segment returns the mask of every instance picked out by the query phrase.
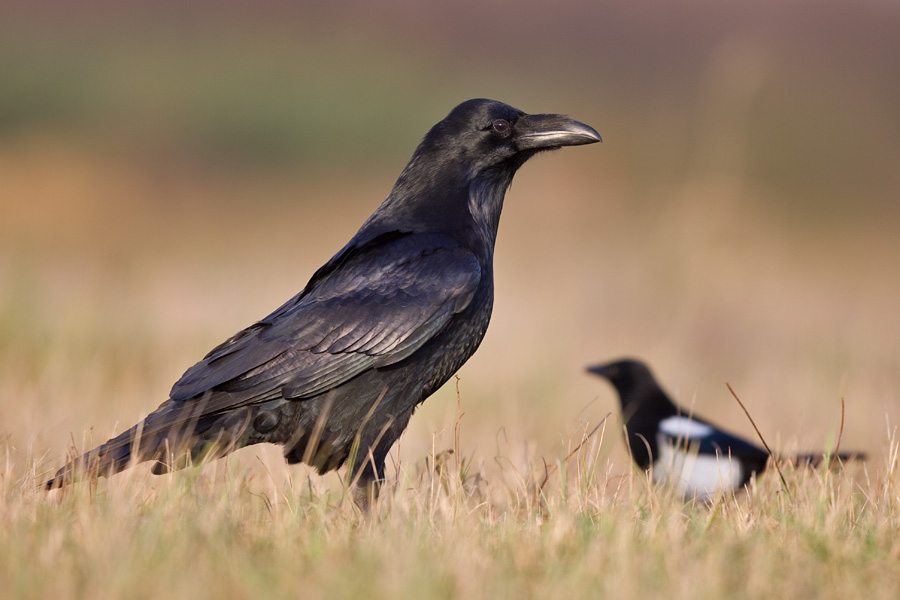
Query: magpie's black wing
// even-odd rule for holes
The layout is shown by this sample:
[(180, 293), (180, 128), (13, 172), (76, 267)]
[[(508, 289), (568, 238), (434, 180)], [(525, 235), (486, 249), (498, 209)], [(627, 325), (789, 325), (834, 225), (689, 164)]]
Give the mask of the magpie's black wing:
[(659, 434), (665, 437), (668, 442), (690, 448), (696, 448), (699, 453), (706, 454), (718, 454), (725, 457), (729, 456), (742, 459), (765, 463), (768, 458), (768, 453), (763, 449), (743, 439), (722, 430), (700, 419), (679, 415), (666, 418), (661, 421), (658, 428)]
[(405, 359), (440, 332), (454, 316), (469, 306), (481, 278), (481, 267), (475, 256), (448, 236), (433, 234), (400, 234), (395, 232), (372, 240), (360, 248), (349, 245), (316, 274), (304, 290), (266, 318), (245, 329), (211, 351), (202, 361), (191, 367), (173, 387), (170, 396), (174, 401), (188, 401), (203, 396), (203, 415), (278, 396), (296, 400), (315, 396), (343, 383), (369, 369), (389, 365)]

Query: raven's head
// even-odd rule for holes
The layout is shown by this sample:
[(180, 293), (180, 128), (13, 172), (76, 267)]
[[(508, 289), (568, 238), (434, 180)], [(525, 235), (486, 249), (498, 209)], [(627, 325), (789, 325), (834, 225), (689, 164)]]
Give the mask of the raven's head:
[(453, 109), (447, 117), (433, 127), (423, 140), (420, 150), (426, 152), (436, 152), (464, 163), (475, 174), (496, 169), (509, 170), (511, 175), (529, 158), (539, 151), (557, 149), (561, 147), (588, 144), (602, 141), (600, 135), (591, 127), (566, 116), (554, 114), (528, 114), (504, 103), (485, 99), (473, 99), (462, 103)]
[(530, 115), (503, 103), (484, 99), (474, 99), (461, 103), (427, 133), (398, 179), (388, 198), (363, 226), (353, 244), (357, 245), (387, 232), (448, 232), (469, 244), (481, 243), (487, 252), (492, 252), (505, 192), (518, 168), (530, 157), (539, 151), (602, 141), (600, 135), (591, 127), (562, 115), (546, 114)]

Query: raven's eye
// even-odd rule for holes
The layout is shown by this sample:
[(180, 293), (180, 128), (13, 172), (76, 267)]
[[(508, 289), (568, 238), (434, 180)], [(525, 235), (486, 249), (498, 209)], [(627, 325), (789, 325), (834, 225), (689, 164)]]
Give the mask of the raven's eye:
[(501, 135), (505, 135), (509, 130), (510, 126), (509, 122), (504, 119), (495, 119), (492, 123), (492, 129), (497, 133)]

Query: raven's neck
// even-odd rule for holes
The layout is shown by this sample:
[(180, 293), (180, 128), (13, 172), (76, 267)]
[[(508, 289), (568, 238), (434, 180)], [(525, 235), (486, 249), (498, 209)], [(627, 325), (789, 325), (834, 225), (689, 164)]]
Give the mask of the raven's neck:
[(473, 180), (469, 187), (468, 209), (474, 224), (485, 238), (490, 240), (491, 248), (495, 242), (506, 191), (512, 180), (512, 175), (505, 177), (494, 176), (477, 178)]
[(512, 180), (514, 169), (493, 170), (487, 173), (473, 174), (467, 170), (467, 165), (452, 161), (436, 164), (415, 155), (401, 174), (387, 199), (362, 227), (357, 236), (369, 239), (390, 231), (417, 233), (443, 233), (458, 240), (461, 244), (470, 249), (486, 264), (491, 263), (505, 193)]
[(465, 171), (459, 164), (452, 161), (443, 162), (431, 160), (417, 152), (400, 175), (387, 198), (363, 225), (360, 232), (383, 233), (389, 231), (398, 231), (407, 233), (434, 232), (465, 228), (466, 218), (466, 200), (469, 180)]
[(502, 210), (506, 191), (512, 180), (512, 172), (506, 177), (493, 174), (488, 177), (478, 177), (473, 179), (469, 187), (467, 208), (471, 221), (471, 238), (468, 242), (474, 247), (472, 248), (492, 260)]

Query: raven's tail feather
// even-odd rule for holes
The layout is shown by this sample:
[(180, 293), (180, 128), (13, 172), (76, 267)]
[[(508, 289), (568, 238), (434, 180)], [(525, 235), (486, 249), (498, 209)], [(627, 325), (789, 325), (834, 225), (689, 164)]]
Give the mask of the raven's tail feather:
[(247, 429), (249, 412), (245, 416), (238, 411), (225, 415), (203, 415), (195, 419), (184, 404), (167, 401), (142, 422), (103, 444), (70, 461), (42, 486), (48, 490), (64, 486), (81, 478), (113, 475), (133, 464), (149, 461), (156, 461), (151, 470), (155, 474), (161, 474), (173, 469), (179, 469), (199, 460), (220, 457), (247, 443), (244, 434)]
[(790, 459), (791, 464), (797, 466), (806, 465), (812, 468), (817, 468), (826, 460), (830, 461), (835, 459), (842, 462), (853, 461), (863, 461), (867, 460), (867, 456), (864, 452), (849, 451), (845, 452), (839, 452), (836, 456), (832, 454), (818, 453), (804, 453), (793, 455)]
[(108, 476), (125, 469), (132, 460), (139, 462), (150, 459), (152, 455), (145, 458), (142, 452), (132, 452), (142, 446), (146, 449), (152, 445), (147, 440), (141, 439), (135, 427), (99, 446), (70, 461), (63, 467), (58, 470), (54, 477), (47, 481), (43, 487), (48, 490), (60, 487), (84, 477), (101, 476)]

